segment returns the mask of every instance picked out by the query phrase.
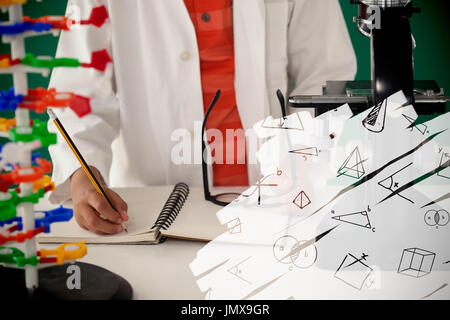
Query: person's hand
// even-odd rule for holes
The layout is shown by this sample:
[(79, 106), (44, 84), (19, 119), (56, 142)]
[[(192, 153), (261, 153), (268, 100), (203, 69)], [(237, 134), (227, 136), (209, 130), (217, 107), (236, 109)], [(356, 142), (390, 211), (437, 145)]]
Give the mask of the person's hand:
[(116, 193), (107, 187), (99, 171), (94, 167), (89, 167), (99, 182), (117, 211), (111, 208), (107, 201), (102, 195), (98, 193), (86, 174), (80, 167), (72, 176), (70, 181), (71, 195), (74, 206), (74, 215), (77, 222), (82, 228), (89, 230), (98, 234), (114, 234), (123, 231), (121, 224), (128, 219), (127, 211), (128, 207), (126, 202)]

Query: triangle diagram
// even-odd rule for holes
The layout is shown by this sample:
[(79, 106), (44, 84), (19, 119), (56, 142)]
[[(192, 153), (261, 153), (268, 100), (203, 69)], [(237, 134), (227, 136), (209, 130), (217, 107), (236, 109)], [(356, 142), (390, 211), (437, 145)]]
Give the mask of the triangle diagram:
[(373, 132), (378, 133), (384, 130), (386, 114), (387, 102), (387, 98), (386, 100), (380, 103), (373, 107), (373, 108), (362, 122), (364, 127), (370, 131)]
[(230, 273), (236, 276), (239, 274), (239, 269), (237, 264), (236, 266), (234, 266), (227, 270)]
[(301, 191), (293, 201), (293, 203), (299, 207), (301, 209), (305, 208), (307, 206), (311, 203), (311, 201), (304, 191)]
[(392, 187), (394, 183), (393, 177), (391, 176), (383, 180), (378, 182), (379, 185), (389, 190), (392, 190)]
[(366, 229), (370, 229), (372, 228), (368, 215), (367, 211), (363, 211), (359, 212), (353, 213), (337, 216), (333, 216), (332, 219), (333, 219), (347, 223), (361, 227), (368, 228)]
[(344, 175), (358, 179), (364, 175), (365, 174), (365, 170), (363, 164), (364, 160), (362, 160), (358, 147), (356, 147), (338, 170), (338, 175)]
[(439, 167), (444, 167), (446, 168), (442, 170), (437, 173), (438, 176), (445, 178), (450, 179), (450, 173), (448, 169), (450, 167), (448, 163), (449, 160), (450, 162), (450, 153), (443, 153), (440, 161)]
[[(425, 134), (428, 128), (425, 124), (417, 124), (419, 125), (414, 125), (414, 129), (415, 128), (423, 135)], [(412, 125), (413, 125), (416, 120), (404, 114), (402, 114), (405, 119)], [(413, 130), (413, 128), (410, 129)]]
[(298, 149), (290, 151), (288, 152), (293, 153), (305, 155), (318, 156), (318, 151), (316, 147), (310, 147), (306, 148)]
[(261, 126), (264, 128), (278, 129), (299, 130), (304, 130), (304, 127), (300, 117), (298, 113), (297, 112), (296, 116), (291, 115), (289, 118), (285, 118), (281, 117), (279, 121), (273, 120), (274, 121), (272, 125), (265, 123), (268, 118), (264, 119), (264, 120)]

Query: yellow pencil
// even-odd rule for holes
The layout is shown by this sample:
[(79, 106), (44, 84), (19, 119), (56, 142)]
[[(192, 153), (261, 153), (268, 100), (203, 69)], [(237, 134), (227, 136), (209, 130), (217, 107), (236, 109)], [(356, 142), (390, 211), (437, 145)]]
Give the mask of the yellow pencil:
[[(75, 145), (65, 129), (59, 120), (51, 109), (47, 109), (47, 114), (48, 112), (50, 118), (54, 123), (67, 143), (79, 162), (89, 179), (96, 189), (98, 193), (102, 195), (111, 207), (116, 211), (116, 209), (99, 183), (92, 172), (90, 168), (87, 164), (79, 151)], [(128, 232), (126, 227), (124, 223), (122, 223), (122, 226), (125, 231)]]

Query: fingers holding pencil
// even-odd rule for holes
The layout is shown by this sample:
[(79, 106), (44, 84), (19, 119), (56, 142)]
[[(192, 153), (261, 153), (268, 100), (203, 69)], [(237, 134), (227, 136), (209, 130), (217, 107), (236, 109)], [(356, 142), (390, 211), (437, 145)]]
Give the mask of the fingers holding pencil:
[[(92, 167), (89, 166), (65, 129), (62, 124), (51, 109), (47, 109), (50, 118), (54, 123), (68, 145), (79, 162), (85, 174), (84, 176), (90, 183), (89, 187), (82, 183), (82, 188), (78, 189), (76, 184), (73, 187), (73, 177), (77, 175), (78, 170), (71, 178), (71, 191), (75, 206), (79, 208), (75, 210), (75, 214), (78, 215), (77, 223), (95, 232), (101, 233), (97, 226), (102, 225), (109, 233), (115, 233), (123, 230), (128, 231), (123, 221), (129, 220), (126, 212), (127, 208), (126, 203), (114, 192), (101, 183), (103, 180), (100, 173)], [(111, 226), (106, 227), (105, 221), (109, 219), (110, 222), (121, 225), (115, 228), (113, 232)], [(85, 213), (91, 211), (91, 207), (94, 211), (84, 218), (78, 213), (81, 209)], [(75, 200), (74, 193), (77, 195), (81, 194), (80, 201), (79, 203)], [(105, 219), (101, 223), (95, 213), (98, 213), (100, 218)], [(115, 200), (116, 204), (111, 200), (109, 192)], [(79, 190), (79, 192), (74, 192), (74, 188)], [(95, 189), (96, 194), (91, 190)], [(86, 181), (86, 179), (81, 179), (81, 181)], [(82, 207), (84, 203), (84, 210)], [(105, 189), (109, 191), (107, 193)]]
[(98, 193), (87, 177), (80, 168), (71, 176), (71, 194), (74, 205), (74, 215), (79, 225), (84, 228), (99, 234), (112, 234), (124, 231), (123, 223), (129, 219), (126, 212), (128, 207), (125, 201), (116, 193), (104, 185), (102, 187), (116, 210), (113, 209), (102, 195)]

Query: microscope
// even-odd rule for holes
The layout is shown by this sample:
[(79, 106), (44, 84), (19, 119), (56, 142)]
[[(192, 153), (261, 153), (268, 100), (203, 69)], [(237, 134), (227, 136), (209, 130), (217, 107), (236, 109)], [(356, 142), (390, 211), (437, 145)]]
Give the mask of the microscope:
[(373, 106), (378, 104), (391, 95), (402, 90), (408, 100), (408, 104), (413, 104), (418, 114), (424, 114), (445, 113), (446, 108), (445, 104), (450, 98), (444, 96), (444, 92), (434, 80), (414, 80), (413, 73), (414, 68), (413, 53), (415, 42), (411, 32), (410, 20), (414, 14), (420, 12), (420, 8), (413, 8), (413, 0), (350, 0), (351, 4), (358, 5), (358, 17), (354, 18), (359, 31), (371, 40), (371, 81), (327, 81), (322, 90), (322, 95), (305, 95), (293, 96), (289, 98), (289, 106), (296, 108), (314, 108), (316, 116), (347, 103), (355, 115)]

